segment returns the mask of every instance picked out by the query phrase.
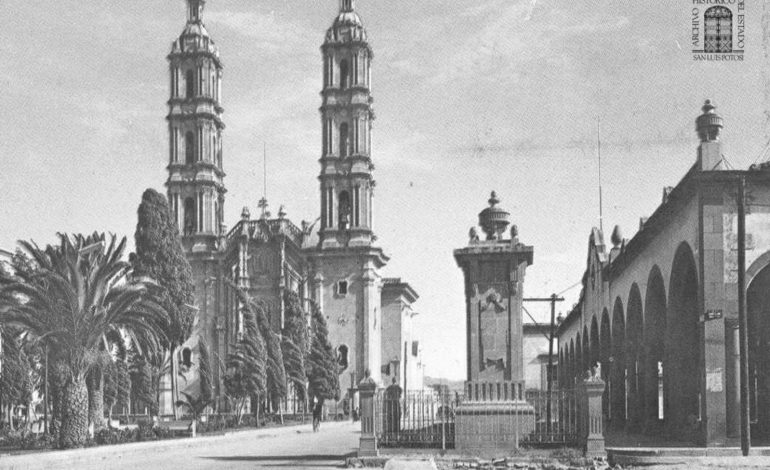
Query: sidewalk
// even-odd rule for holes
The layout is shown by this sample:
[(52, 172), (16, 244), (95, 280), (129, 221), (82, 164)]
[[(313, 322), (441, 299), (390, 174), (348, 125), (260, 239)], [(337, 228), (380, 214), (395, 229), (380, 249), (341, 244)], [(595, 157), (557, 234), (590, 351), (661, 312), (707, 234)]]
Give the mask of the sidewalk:
[[(0, 469), (34, 469), (56, 467), (66, 462), (72, 469), (102, 461), (105, 469), (111, 466), (109, 462), (117, 459), (130, 460), (134, 458), (182, 452), (191, 454), (203, 448), (213, 448), (222, 447), (240, 441), (270, 440), (272, 438), (294, 436), (301, 434), (313, 434), (309, 424), (235, 431), (220, 435), (131, 443), (70, 450), (58, 450), (18, 455), (0, 455)], [(349, 421), (323, 423), (324, 429), (329, 430), (345, 428), (351, 426)]]

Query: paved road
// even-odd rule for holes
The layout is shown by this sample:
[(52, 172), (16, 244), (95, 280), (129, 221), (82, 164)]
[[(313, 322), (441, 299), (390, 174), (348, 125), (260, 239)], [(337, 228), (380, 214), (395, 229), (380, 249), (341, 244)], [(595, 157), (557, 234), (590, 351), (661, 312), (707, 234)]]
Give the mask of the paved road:
[(323, 423), (320, 432), (314, 434), (309, 425), (302, 426), (238, 432), (227, 436), (205, 437), (148, 443), (142, 443), (18, 456), (0, 456), (0, 469), (79, 469), (90, 470), (112, 469), (121, 470), (180, 469), (190, 470), (211, 469), (291, 469), (318, 470), (342, 467), (345, 457), (357, 451), (360, 423), (343, 422), (339, 423)]

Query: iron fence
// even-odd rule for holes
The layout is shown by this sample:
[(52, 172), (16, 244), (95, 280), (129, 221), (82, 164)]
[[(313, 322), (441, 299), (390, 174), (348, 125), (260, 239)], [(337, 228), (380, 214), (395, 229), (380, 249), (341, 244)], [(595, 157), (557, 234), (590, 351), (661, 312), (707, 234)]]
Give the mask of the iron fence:
[(457, 439), (471, 440), (471, 445), (482, 447), (495, 447), (504, 442), (526, 447), (575, 446), (578, 439), (578, 403), (574, 391), (557, 390), (551, 391), (529, 390), (522, 394), (509, 395), (512, 399), (492, 401), (480, 399), (475, 393), (441, 393), (431, 390), (396, 393), (380, 390), (374, 397), (375, 432), (379, 447), (454, 449)]

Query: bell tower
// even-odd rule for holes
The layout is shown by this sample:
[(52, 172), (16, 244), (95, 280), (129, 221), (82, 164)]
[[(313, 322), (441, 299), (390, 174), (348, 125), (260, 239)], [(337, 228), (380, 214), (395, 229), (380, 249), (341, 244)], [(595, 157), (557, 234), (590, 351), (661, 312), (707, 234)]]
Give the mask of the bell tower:
[(169, 158), (167, 187), (169, 204), (182, 235), (185, 250), (189, 252), (210, 252), (216, 250), (217, 242), (223, 231), (223, 209), (225, 192), (222, 159), (222, 134), (225, 127), (222, 118), (223, 109), (220, 104), (221, 94), (222, 68), (219, 52), (202, 21), (202, 13), (206, 0), (188, 0), (188, 14), (186, 26), (178, 39), (173, 42), (171, 52), (168, 56), (170, 76), (170, 97), (168, 101), (169, 111), (167, 118), (169, 129)]
[(373, 223), (372, 206), (375, 182), (372, 175), (374, 167), (371, 158), (371, 130), (374, 113), (372, 107), (370, 66), (373, 55), (367, 40), (367, 35), (360, 18), (354, 10), (354, 0), (340, 0), (340, 13), (328, 31), (322, 48), (324, 74), (320, 112), (322, 123), (322, 144), (320, 181), (321, 201), (321, 242), (324, 247), (357, 246), (370, 246), (373, 240), (372, 227)]
[(372, 200), (375, 183), (372, 175), (374, 168), (371, 157), (371, 130), (374, 117), (371, 93), (371, 63), (373, 55), (362, 21), (356, 11), (353, 0), (340, 0), (339, 12), (326, 34), (321, 50), (323, 62), (322, 103), (320, 109), (322, 136), (319, 182), (320, 187), (321, 219), (318, 244), (308, 250), (311, 269), (312, 296), (326, 316), (331, 341), (338, 353), (342, 390), (355, 387), (369, 369), (372, 377), (380, 377), (381, 359), (381, 332), (382, 324), (381, 297), (382, 281), (380, 270), (390, 259), (374, 245)]

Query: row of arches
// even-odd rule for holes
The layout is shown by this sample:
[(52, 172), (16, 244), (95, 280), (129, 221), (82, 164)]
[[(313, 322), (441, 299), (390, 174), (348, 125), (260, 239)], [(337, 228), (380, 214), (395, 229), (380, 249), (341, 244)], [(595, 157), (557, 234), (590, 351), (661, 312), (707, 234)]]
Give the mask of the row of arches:
[[(675, 253), (668, 288), (660, 269), (656, 266), (651, 269), (643, 296), (638, 283), (632, 285), (624, 305), (620, 297), (616, 298), (610, 311), (606, 307), (600, 315), (596, 315), (567, 343), (560, 345), (560, 384), (575, 384), (594, 364), (600, 364), (601, 374), (607, 385), (603, 399), (604, 415), (611, 428), (634, 432), (655, 433), (664, 432), (682, 439), (697, 440), (702, 418), (703, 401), (701, 385), (705, 379), (704, 342), (702, 323), (699, 315), (701, 302), (697, 267), (691, 248), (684, 242)], [(755, 262), (750, 271), (747, 289), (747, 305), (749, 352), (750, 417), (753, 437), (770, 438), (770, 253)], [(726, 355), (723, 387), (737, 389), (737, 326), (726, 321), (725, 333)], [(738, 414), (737, 398), (725, 392), (725, 407), (728, 413)], [(737, 415), (727, 419), (737, 423)]]
[(700, 413), (701, 329), (698, 316), (698, 275), (692, 250), (686, 243), (681, 245), (674, 256), (668, 294), (661, 271), (657, 266), (652, 268), (647, 279), (647, 288), (643, 299), (638, 283), (633, 284), (628, 295), (626, 304), (618, 297), (609, 311), (606, 307), (600, 315), (594, 315), (568, 344), (560, 345), (561, 383), (574, 384), (588, 370), (596, 364), (600, 365), (601, 374), (607, 385), (603, 401), (604, 414), (611, 427), (653, 433), (665, 430), (677, 433), (681, 436), (695, 438), (701, 418)]
[(222, 167), (222, 154), (221, 135), (214, 125), (209, 126), (197, 127), (197, 133), (190, 130), (184, 133), (184, 139), (180, 141), (180, 129), (174, 126), (171, 129), (171, 163), (179, 163), (182, 152), (185, 164), (189, 165), (199, 161), (209, 162), (215, 164), (220, 168)]
[[(182, 68), (176, 67), (172, 68), (171, 75), (171, 97), (190, 99), (198, 97), (203, 97), (212, 99), (219, 102), (221, 97), (221, 71), (211, 64), (207, 64), (204, 68), (203, 64), (196, 67), (187, 68), (183, 73)], [(184, 94), (181, 93), (183, 88)]]

